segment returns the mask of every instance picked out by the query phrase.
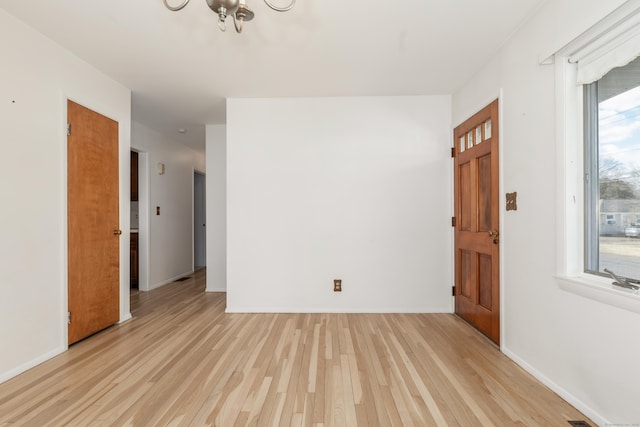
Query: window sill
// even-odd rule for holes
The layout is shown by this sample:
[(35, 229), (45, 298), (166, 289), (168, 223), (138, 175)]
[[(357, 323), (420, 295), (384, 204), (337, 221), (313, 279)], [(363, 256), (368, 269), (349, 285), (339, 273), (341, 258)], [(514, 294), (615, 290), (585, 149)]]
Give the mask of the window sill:
[(623, 288), (619, 288), (611, 284), (611, 279), (602, 278), (601, 277), (586, 275), (568, 277), (564, 276), (557, 276), (556, 279), (560, 288), (568, 292), (636, 313), (640, 313), (640, 291), (634, 290), (627, 290)]

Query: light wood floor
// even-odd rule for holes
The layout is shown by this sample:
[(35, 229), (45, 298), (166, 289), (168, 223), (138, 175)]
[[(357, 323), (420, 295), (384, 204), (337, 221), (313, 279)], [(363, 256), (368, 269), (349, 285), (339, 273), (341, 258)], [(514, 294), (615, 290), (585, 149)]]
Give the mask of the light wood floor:
[(454, 315), (371, 314), (225, 314), (225, 293), (204, 294), (204, 271), (199, 271), (194, 278), (149, 292), (132, 294), (133, 320), (106, 330), (71, 347), (69, 351), (5, 383), (0, 385), (0, 425), (49, 426), (209, 426), (310, 426), (569, 426), (566, 420), (589, 420), (502, 355), (490, 342)]

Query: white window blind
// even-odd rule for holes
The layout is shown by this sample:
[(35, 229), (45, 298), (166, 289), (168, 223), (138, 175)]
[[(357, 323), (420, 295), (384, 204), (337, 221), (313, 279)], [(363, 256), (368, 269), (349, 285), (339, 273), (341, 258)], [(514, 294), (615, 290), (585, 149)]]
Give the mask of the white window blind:
[(597, 81), (613, 68), (623, 66), (640, 56), (640, 0), (629, 0), (589, 30), (585, 32), (561, 51), (564, 56), (568, 56), (570, 62), (577, 64), (577, 84), (588, 84)]

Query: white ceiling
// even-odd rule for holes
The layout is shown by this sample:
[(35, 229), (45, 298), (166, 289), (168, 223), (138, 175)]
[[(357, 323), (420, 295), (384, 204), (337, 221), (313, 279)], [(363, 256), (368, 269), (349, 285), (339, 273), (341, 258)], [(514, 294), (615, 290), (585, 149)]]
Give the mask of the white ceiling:
[[(236, 34), (231, 21), (226, 34), (217, 29), (217, 16), (208, 7), (205, 0), (193, 0), (181, 11), (171, 12), (158, 0), (54, 0), (0, 0), (0, 6), (133, 91), (133, 119), (198, 150), (204, 148), (204, 124), (225, 124), (226, 98), (267, 97), (368, 96), (449, 94), (469, 79), (544, 0), (408, 0), (395, 2), (376, 0), (298, 0), (293, 10), (283, 13), (272, 11), (260, 0), (246, 0), (257, 16), (246, 24), (242, 34)], [(178, 128), (188, 129), (186, 134), (178, 134)], [(288, 0), (271, 0), (278, 5)]]

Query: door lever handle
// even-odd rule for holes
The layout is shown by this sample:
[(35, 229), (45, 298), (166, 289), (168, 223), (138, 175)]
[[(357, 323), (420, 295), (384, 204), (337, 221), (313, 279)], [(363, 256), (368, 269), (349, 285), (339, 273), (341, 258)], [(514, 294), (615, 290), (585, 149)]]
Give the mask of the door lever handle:
[(492, 237), (497, 237), (499, 236), (499, 232), (496, 230), (492, 230), (488, 232), (489, 236)]
[(122, 230), (118, 229), (114, 229), (113, 232), (113, 234), (117, 236), (122, 234)]

